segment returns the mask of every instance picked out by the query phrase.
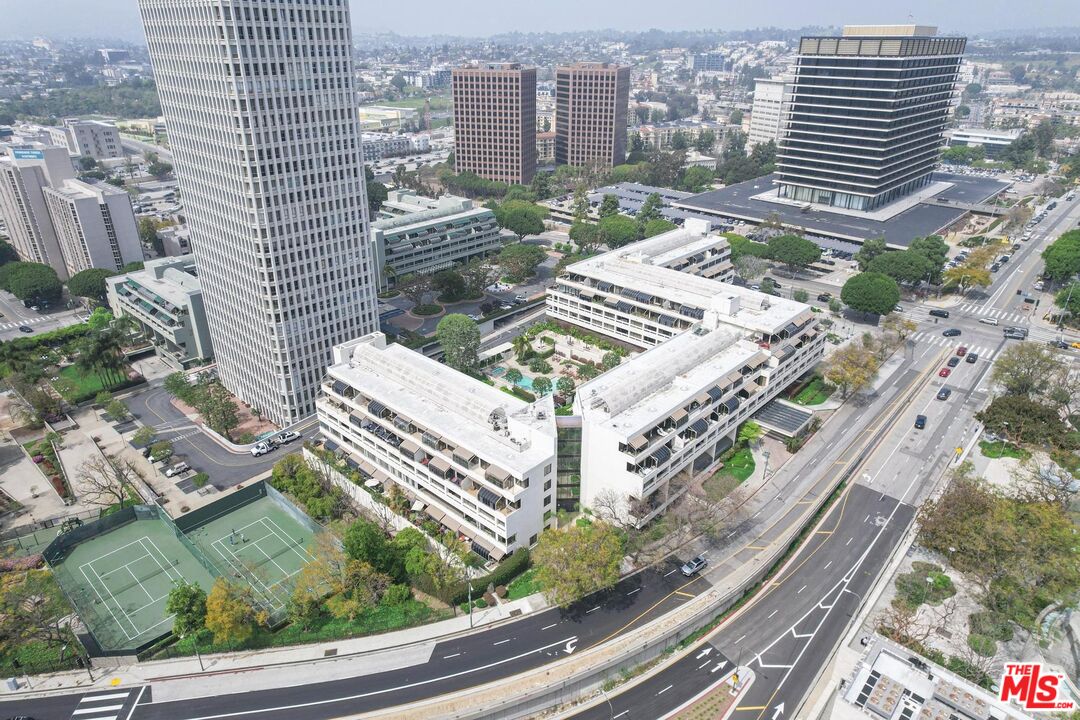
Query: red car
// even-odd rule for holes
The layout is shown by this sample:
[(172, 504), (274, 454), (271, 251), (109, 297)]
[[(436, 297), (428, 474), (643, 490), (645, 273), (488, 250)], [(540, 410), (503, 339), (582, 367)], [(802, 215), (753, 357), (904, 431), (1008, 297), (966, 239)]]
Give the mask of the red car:
[(968, 349), (964, 346), (959, 346), (956, 351), (956, 355), (960, 357), (964, 357), (967, 353)]
[(947, 368), (942, 368), (939, 372), (939, 377), (945, 378), (949, 376), (951, 373), (951, 369), (946, 367)]

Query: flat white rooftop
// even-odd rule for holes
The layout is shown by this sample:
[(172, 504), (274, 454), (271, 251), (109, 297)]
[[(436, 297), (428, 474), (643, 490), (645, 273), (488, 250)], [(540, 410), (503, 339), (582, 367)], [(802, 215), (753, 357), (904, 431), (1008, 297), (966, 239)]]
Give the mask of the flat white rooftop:
[[(398, 344), (387, 344), (383, 333), (372, 334), (339, 346), (334, 350), (348, 353), (348, 360), (328, 367), (329, 375), (353, 387), (457, 446), (471, 450), (485, 459), (520, 475), (552, 456), (556, 437), (553, 403), (550, 394), (530, 404)], [(493, 421), (498, 416), (505, 417), (510, 423), (501, 423), (507, 430), (496, 430)]]
[(578, 396), (583, 416), (593, 422), (598, 422), (629, 438), (654, 424), (660, 418), (685, 405), (690, 399), (714, 386), (722, 378), (766, 357), (766, 353), (753, 343), (741, 338), (735, 329), (721, 327), (713, 330), (699, 328), (682, 333), (650, 349), (579, 387)]

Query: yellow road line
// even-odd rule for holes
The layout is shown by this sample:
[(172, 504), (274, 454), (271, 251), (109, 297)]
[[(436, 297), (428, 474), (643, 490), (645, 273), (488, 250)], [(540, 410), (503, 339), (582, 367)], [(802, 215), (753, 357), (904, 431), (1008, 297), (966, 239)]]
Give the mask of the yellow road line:
[(600, 645), (615, 637), (650, 613), (664, 602), (686, 587), (702, 578), (701, 574), (680, 586), (670, 593), (659, 600), (623, 626), (614, 631), (610, 635), (595, 643), (592, 646)]
[(739, 706), (735, 708), (735, 711), (759, 711), (767, 708), (765, 706)]
[(743, 549), (758, 550), (764, 550), (768, 548), (765, 546), (748, 545)]
[(692, 598), (697, 596), (693, 594), (680, 591), (679, 592), (678, 590), (673, 593), (676, 595)]

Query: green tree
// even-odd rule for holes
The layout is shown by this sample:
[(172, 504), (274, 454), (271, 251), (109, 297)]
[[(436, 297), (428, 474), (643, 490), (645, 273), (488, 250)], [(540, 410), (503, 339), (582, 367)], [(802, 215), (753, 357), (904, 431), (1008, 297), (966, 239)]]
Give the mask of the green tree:
[(366, 192), (370, 213), (374, 214), (380, 209), (388, 197), (388, 190), (385, 185), (375, 180), (374, 174), (370, 167), (365, 165), (366, 188)]
[(1022, 342), (1007, 346), (997, 357), (992, 367), (991, 376), (993, 382), (1003, 387), (1009, 394), (1033, 397), (1042, 394), (1049, 386), (1049, 381), (1063, 368), (1056, 354), (1044, 345), (1032, 342)]
[(182, 579), (175, 582), (174, 586), (168, 595), (165, 607), (165, 612), (173, 616), (173, 632), (180, 637), (185, 637), (198, 633), (204, 628), (207, 614), (207, 593), (198, 585)]
[(888, 315), (900, 300), (900, 293), (896, 282), (890, 277), (879, 273), (863, 272), (853, 276), (846, 281), (841, 292), (841, 298), (844, 303), (853, 309), (862, 312), (880, 315)]
[(508, 368), (504, 376), (507, 382), (513, 384), (517, 384), (523, 377), (521, 371), (516, 368)]
[(899, 283), (913, 284), (926, 279), (933, 273), (931, 261), (924, 255), (911, 250), (902, 251), (887, 251), (875, 257), (869, 264), (867, 268), (868, 272), (880, 273), (891, 277)]
[(507, 277), (513, 282), (521, 282), (532, 276), (541, 262), (545, 259), (546, 254), (540, 247), (522, 243), (515, 243), (505, 247), (499, 252), (498, 261)]
[(390, 80), (390, 84), (397, 90), (401, 93), (407, 85), (407, 81), (401, 73), (395, 73)]
[(495, 207), (496, 220), (500, 226), (513, 232), (520, 237), (539, 234), (544, 231), (544, 221), (548, 215), (547, 209), (533, 203), (521, 200), (508, 200)]
[(642, 238), (648, 238), (668, 232), (672, 230), (677, 229), (677, 225), (665, 219), (655, 219), (647, 222), (642, 229)]
[(140, 447), (152, 444), (156, 437), (152, 428), (146, 426), (142, 426), (136, 432), (132, 438), (132, 441), (135, 445)]
[(741, 425), (738, 432), (738, 440), (745, 444), (752, 444), (758, 441), (764, 434), (764, 429), (757, 423), (749, 419)]
[(1062, 288), (1055, 296), (1055, 304), (1073, 316), (1080, 315), (1080, 283), (1074, 282)]
[(987, 407), (974, 415), (988, 431), (1001, 435), (1015, 442), (1038, 445), (1048, 444), (1054, 447), (1071, 444), (1067, 437), (1068, 430), (1061, 418), (1058, 409), (1051, 404), (1023, 395), (1006, 394), (996, 397)]
[(575, 189), (571, 206), (574, 222), (582, 222), (588, 219), (590, 206), (587, 189), (584, 185), (579, 184)]
[(597, 224), (581, 221), (572, 223), (569, 232), (569, 237), (578, 246), (579, 252), (588, 254), (593, 251), (599, 242)]
[(636, 241), (640, 238), (639, 225), (635, 220), (620, 214), (602, 218), (598, 224), (598, 237), (601, 242), (613, 250)]
[(819, 260), (822, 252), (818, 245), (810, 241), (796, 235), (785, 234), (771, 238), (768, 243), (771, 258), (787, 265), (793, 272), (800, 268), (806, 267)]
[(376, 571), (384, 573), (394, 578), (402, 577), (404, 571), (403, 559), (390, 542), (389, 538), (377, 524), (364, 519), (358, 519), (347, 528), (343, 540), (344, 551), (349, 558), (371, 565)]
[(636, 216), (638, 223), (643, 226), (651, 220), (662, 219), (663, 200), (659, 194), (654, 192), (649, 195), (643, 203)]
[(610, 370), (621, 364), (622, 357), (618, 352), (610, 351), (605, 353), (601, 363), (604, 370)]
[(607, 523), (595, 522), (584, 526), (574, 525), (564, 530), (544, 530), (531, 556), (538, 579), (549, 601), (563, 608), (589, 594), (611, 587), (618, 581), (623, 549), (617, 530)]
[(568, 398), (575, 392), (575, 382), (572, 377), (564, 376), (560, 376), (557, 381), (556, 386), (560, 394)]
[(437, 325), (436, 337), (442, 347), (447, 365), (461, 372), (470, 373), (475, 371), (479, 363), (478, 352), (481, 339), (481, 335), (477, 324), (466, 315), (454, 313), (446, 315)]
[(707, 155), (713, 151), (716, 140), (714, 130), (707, 129), (700, 132), (695, 140), (694, 145), (695, 149), (702, 154)]
[(153, 249), (154, 253), (158, 256), (164, 256), (165, 252), (163, 243), (158, 232), (158, 224), (151, 218), (145, 217), (138, 220), (137, 227), (139, 237), (142, 244)]
[(75, 296), (90, 298), (98, 301), (106, 300), (107, 288), (106, 279), (116, 275), (114, 271), (102, 268), (91, 268), (77, 273), (69, 278), (67, 285), (70, 293)]
[(924, 256), (930, 263), (931, 282), (937, 284), (941, 282), (943, 269), (948, 255), (949, 248), (940, 235), (931, 235), (925, 237), (915, 238), (907, 249), (911, 252)]
[(741, 125), (743, 121), (743, 114), (742, 110), (737, 109), (733, 109), (730, 113), (728, 119), (728, 125)]
[(1045, 266), (1045, 273), (1057, 281), (1065, 281), (1080, 272), (1080, 229), (1074, 229), (1062, 234), (1041, 253)]
[(0, 288), (7, 290), (21, 300), (28, 300), (32, 302), (52, 301), (61, 298), (63, 286), (53, 268), (47, 265), (31, 262), (11, 262), (0, 267)]
[(693, 166), (686, 169), (678, 183), (678, 189), (683, 191), (695, 193), (703, 192), (708, 189), (714, 178), (713, 172), (705, 167), (697, 166)]
[(215, 582), (206, 600), (205, 627), (212, 632), (216, 643), (241, 643), (247, 640), (254, 634), (257, 617), (250, 588), (220, 577)]
[(612, 215), (618, 214), (620, 207), (618, 197), (613, 194), (604, 194), (599, 210), (599, 216), (601, 219)]
[(552, 389), (552, 382), (550, 378), (543, 376), (535, 376), (532, 381), (532, 387), (536, 394), (541, 396), (550, 393)]
[(464, 298), (467, 290), (465, 278), (458, 271), (451, 269), (447, 269), (434, 273), (432, 280), (432, 288), (439, 293), (439, 301), (449, 303), (456, 302)]
[(887, 248), (884, 238), (870, 238), (865, 241), (860, 248), (854, 255), (853, 258), (858, 264), (860, 270), (865, 271), (868, 269), (870, 263), (878, 256), (886, 252)]

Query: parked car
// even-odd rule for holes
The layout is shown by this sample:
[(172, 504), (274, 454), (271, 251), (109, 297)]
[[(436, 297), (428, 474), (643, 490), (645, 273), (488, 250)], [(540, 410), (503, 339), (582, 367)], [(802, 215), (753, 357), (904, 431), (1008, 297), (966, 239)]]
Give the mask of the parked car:
[(947, 388), (942, 388), (937, 394), (937, 400), (946, 401), (951, 395), (951, 389)]
[(972, 364), (976, 363), (978, 361), (979, 357), (977, 353), (970, 353), (965, 357), (965, 362)]
[(942, 369), (938, 372), (939, 377), (946, 378), (951, 374), (951, 369), (947, 367)]
[(185, 462), (179, 462), (165, 470), (166, 477), (173, 477), (178, 476), (190, 470), (190, 466)]
[(1051, 347), (1059, 349), (1067, 349), (1071, 347), (1071, 344), (1057, 338), (1057, 340), (1052, 340), (1048, 343)]
[(949, 311), (935, 308), (930, 310), (928, 314), (931, 316), (943, 318), (949, 318), (950, 316)]
[(294, 431), (288, 430), (279, 434), (276, 439), (280, 441), (280, 443), (284, 444), (288, 444), (300, 438), (300, 434)]
[(995, 262), (990, 267), (990, 271), (991, 273), (995, 273), (999, 271), (1001, 267), (999, 263)]
[(275, 447), (266, 442), (260, 442), (251, 448), (250, 452), (254, 457), (258, 457), (273, 451)]
[(468, 317), (475, 322), (480, 322), (484, 319), (483, 318), (481, 314), (469, 314)]
[(699, 555), (683, 564), (680, 570), (683, 575), (688, 577), (694, 575), (707, 565), (707, 561), (704, 556)]
[(953, 356), (947, 362), (947, 366), (951, 368), (955, 368), (961, 361), (961, 357)]
[(528, 299), (526, 295), (520, 293), (515, 295), (514, 300), (517, 303), (525, 303)]
[(965, 346), (959, 346), (956, 351), (956, 355), (960, 357), (964, 357), (968, 352), (968, 348)]
[(962, 335), (961, 330), (953, 328), (943, 331), (942, 334), (945, 337), (956, 337)]
[(987, 317), (983, 317), (979, 319), (979, 323), (988, 325), (995, 326), (999, 325), (999, 322), (997, 318)]
[(25, 333), (32, 333), (33, 329), (26, 325), (20, 325), (18, 328), (20, 332)]
[(924, 429), (926, 425), (927, 417), (921, 414), (916, 416), (914, 427), (917, 429)]
[(818, 295), (816, 299), (821, 302), (826, 302), (826, 303), (831, 301), (832, 297), (830, 293), (825, 292)]

